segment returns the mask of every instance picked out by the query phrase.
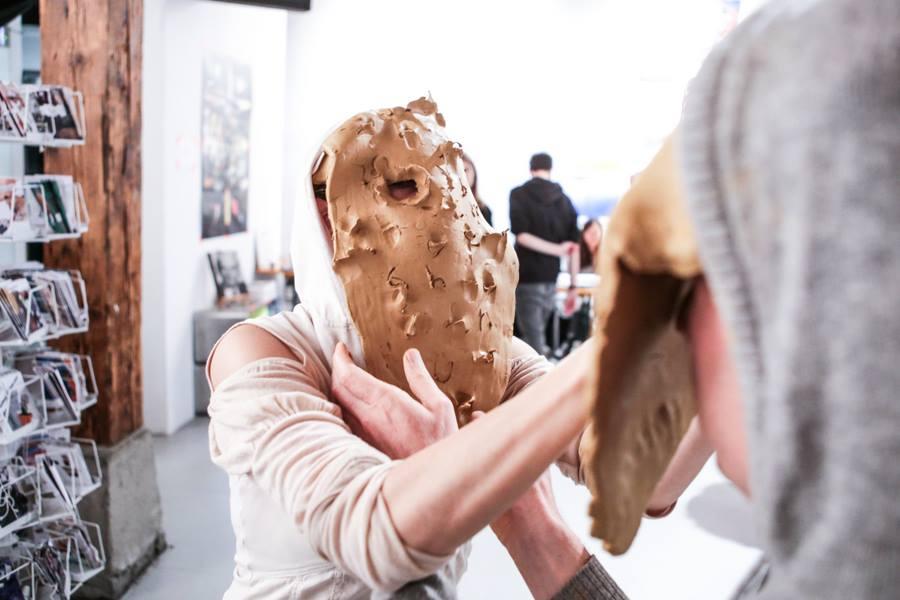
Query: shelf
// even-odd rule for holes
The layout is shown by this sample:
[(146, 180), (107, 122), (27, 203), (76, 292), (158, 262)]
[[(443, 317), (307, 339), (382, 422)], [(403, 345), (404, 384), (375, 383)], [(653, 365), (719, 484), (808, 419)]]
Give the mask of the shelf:
[(48, 236), (29, 238), (13, 239), (1, 236), (0, 237), (0, 244), (34, 243), (45, 243), (62, 240), (68, 240), (79, 239), (87, 232), (86, 230), (81, 232), (68, 234), (55, 234)]
[(43, 140), (39, 137), (24, 138), (7, 136), (0, 136), (0, 143), (13, 143), (27, 146), (31, 146), (45, 148), (69, 148), (84, 145), (85, 140), (61, 140), (45, 139)]
[(257, 267), (255, 271), (257, 277), (273, 277), (279, 274), (284, 274), (286, 278), (290, 279), (294, 277), (294, 273), (293, 269), (278, 269)]
[(28, 340), (16, 340), (0, 341), (0, 349), (26, 349), (70, 335), (85, 333), (89, 331), (89, 326), (60, 330), (52, 334), (39, 334)]
[(5, 433), (0, 436), (0, 446), (7, 446), (16, 442), (23, 440), (32, 435), (38, 435), (47, 431), (45, 428), (41, 428), (39, 423), (35, 422), (25, 426), (11, 433)]

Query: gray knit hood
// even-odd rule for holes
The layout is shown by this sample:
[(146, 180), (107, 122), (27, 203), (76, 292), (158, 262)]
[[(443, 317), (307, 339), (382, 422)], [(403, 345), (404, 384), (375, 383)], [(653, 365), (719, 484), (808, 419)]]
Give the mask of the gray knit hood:
[(710, 56), (690, 89), (684, 112), (680, 149), (690, 212), (696, 228), (702, 262), (717, 305), (728, 328), (742, 388), (749, 439), (750, 484), (756, 520), (771, 567), (764, 598), (895, 598), (900, 596), (900, 0), (775, 0), (732, 33)]

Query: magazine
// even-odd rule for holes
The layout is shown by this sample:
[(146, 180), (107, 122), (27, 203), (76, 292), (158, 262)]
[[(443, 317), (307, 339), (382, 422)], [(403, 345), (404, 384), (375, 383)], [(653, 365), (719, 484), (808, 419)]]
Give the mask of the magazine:
[(216, 288), (217, 298), (220, 302), (238, 296), (248, 294), (248, 289), (241, 273), (237, 252), (232, 250), (218, 251), (208, 253), (208, 258)]
[(14, 208), (16, 204), (17, 186), (17, 180), (13, 178), (0, 178), (0, 237), (5, 237), (10, 231), (13, 219)]
[(22, 278), (0, 280), (0, 307), (20, 340), (27, 341), (32, 333), (31, 328), (32, 323), (31, 312), (31, 295), (29, 282)]
[(0, 100), (11, 124), (13, 129), (18, 136), (23, 138), (28, 136), (30, 129), (28, 121), (28, 112), (27, 105), (20, 91), (15, 85), (4, 83), (0, 83)]
[(73, 232), (69, 222), (62, 196), (62, 192), (58, 182), (50, 179), (43, 179), (39, 182), (41, 195), (46, 208), (47, 222), (52, 232), (58, 234), (67, 234)]
[(53, 334), (63, 333), (67, 330), (80, 330), (88, 324), (88, 314), (83, 300), (80, 276), (76, 272), (77, 286), (72, 273), (65, 271), (44, 269), (40, 263), (29, 263), (24, 266), (3, 271), (0, 275), (7, 280), (13, 280), (17, 278), (25, 278), (31, 286), (34, 311), (40, 320), (41, 331)]
[(35, 131), (42, 137), (51, 139), (78, 140), (84, 140), (84, 131), (75, 111), (74, 97), (69, 89), (59, 86), (50, 86), (42, 85), (31, 89), (28, 95), (28, 113), (34, 124)]

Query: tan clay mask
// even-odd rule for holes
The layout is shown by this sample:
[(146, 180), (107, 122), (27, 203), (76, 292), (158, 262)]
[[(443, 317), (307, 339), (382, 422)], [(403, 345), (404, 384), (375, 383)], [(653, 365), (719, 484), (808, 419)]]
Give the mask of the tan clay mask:
[(518, 263), (507, 233), (495, 233), (482, 217), (465, 179), (460, 146), (445, 138), (443, 118), (432, 101), (422, 98), (407, 106), (362, 113), (345, 122), (323, 143), (324, 158), (313, 177), (314, 184), (324, 181), (328, 212), (333, 231), (334, 269), (343, 283), (351, 316), (362, 341), (367, 370), (376, 377), (409, 391), (402, 364), (403, 353), (410, 348), (418, 349), (435, 381), (454, 403), (460, 424), (468, 421), (473, 410), (489, 410), (498, 404), (507, 386)]
[(677, 326), (679, 316), (701, 271), (693, 232), (684, 204), (671, 138), (620, 202), (609, 223), (599, 264), (601, 279), (596, 295), (597, 368), (590, 392), (592, 422), (583, 439), (586, 478), (593, 497), (590, 511), (593, 519), (592, 534), (604, 540), (606, 549), (615, 555), (626, 551), (634, 539), (647, 504), (696, 411), (689, 343)]

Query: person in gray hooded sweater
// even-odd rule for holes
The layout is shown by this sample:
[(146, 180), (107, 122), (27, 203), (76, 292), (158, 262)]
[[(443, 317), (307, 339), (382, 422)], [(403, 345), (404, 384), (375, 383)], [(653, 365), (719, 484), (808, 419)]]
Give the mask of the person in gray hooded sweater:
[[(698, 290), (688, 323), (701, 387), (709, 381), (708, 393), (700, 392), (701, 420), (725, 474), (751, 497), (767, 563), (752, 573), (735, 597), (843, 599), (896, 598), (900, 592), (900, 419), (900, 194), (900, 4), (895, 0), (797, 0), (772, 3), (742, 25), (711, 53), (690, 89), (680, 128), (681, 169), (706, 279)], [(606, 576), (591, 565), (592, 578), (574, 579), (559, 597), (618, 598), (594, 583)]]
[(747, 485), (771, 570), (762, 595), (767, 598), (889, 598), (900, 594), (900, 434), (900, 205), (900, 4), (895, 0), (775, 1), (738, 28), (707, 60), (688, 94), (681, 129), (681, 153), (686, 195), (711, 296), (729, 334), (728, 344), (738, 378), (749, 462)]
[[(766, 560), (737, 591), (735, 598), (895, 598), (900, 591), (900, 405), (900, 71), (900, 3), (895, 0), (775, 0), (736, 29), (711, 53), (689, 90), (679, 134), (680, 168), (705, 274), (687, 319), (697, 372), (701, 421), (724, 473), (751, 498)], [(626, 597), (592, 557), (555, 597), (621, 599)], [(571, 560), (584, 562), (583, 548), (570, 552)]]

